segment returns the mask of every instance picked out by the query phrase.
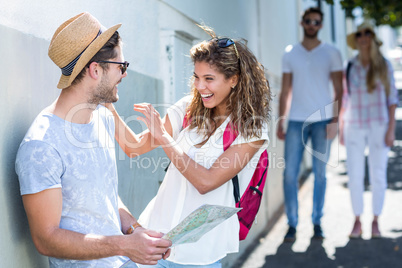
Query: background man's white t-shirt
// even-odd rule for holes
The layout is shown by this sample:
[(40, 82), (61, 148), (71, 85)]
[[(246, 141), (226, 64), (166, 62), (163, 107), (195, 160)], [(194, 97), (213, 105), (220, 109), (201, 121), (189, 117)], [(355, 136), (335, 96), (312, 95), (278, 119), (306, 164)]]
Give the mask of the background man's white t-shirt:
[(341, 55), (338, 49), (326, 43), (322, 43), (315, 48), (309, 51), (304, 48), (300, 42), (286, 52), (282, 59), (282, 69), (283, 73), (292, 73), (292, 101), (289, 116), (289, 120), (296, 121), (308, 121), (312, 122), (321, 121), (332, 118), (334, 109), (333, 106), (333, 93), (330, 81), (330, 74), (333, 72), (342, 71), (343, 67)]

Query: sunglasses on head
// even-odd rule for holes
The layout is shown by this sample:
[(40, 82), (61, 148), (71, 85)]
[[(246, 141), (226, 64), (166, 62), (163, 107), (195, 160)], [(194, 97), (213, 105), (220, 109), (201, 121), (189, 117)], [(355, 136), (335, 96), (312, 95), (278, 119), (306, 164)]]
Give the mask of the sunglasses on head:
[(306, 19), (302, 21), (305, 23), (303, 24), (317, 26), (321, 25), (322, 22), (320, 20)]
[(357, 32), (355, 35), (356, 38), (359, 38), (363, 36), (363, 35), (367, 37), (372, 35), (373, 34), (371, 30), (367, 29), (366, 30), (361, 32)]
[(108, 61), (96, 61), (99, 63), (105, 63), (120, 64), (121, 73), (124, 74), (126, 71), (129, 65), (129, 62), (125, 61), (126, 62), (122, 62)]
[(225, 48), (230, 46), (231, 45), (235, 46), (234, 47), (237, 58), (239, 59), (239, 54), (235, 43), (232, 39), (228, 38), (219, 38), (221, 39), (216, 39), (216, 41), (219, 47), (221, 48)]

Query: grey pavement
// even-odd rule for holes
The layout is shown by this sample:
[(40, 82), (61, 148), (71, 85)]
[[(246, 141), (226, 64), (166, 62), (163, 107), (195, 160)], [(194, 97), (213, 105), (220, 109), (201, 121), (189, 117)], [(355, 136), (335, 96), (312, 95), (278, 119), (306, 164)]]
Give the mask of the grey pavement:
[[(335, 267), (339, 268), (354, 267), (402, 267), (402, 140), (396, 141), (395, 145), (390, 153), (388, 172), (388, 187), (383, 212), (379, 219), (379, 224), (383, 237), (379, 239), (371, 239), (371, 223), (373, 216), (371, 208), (371, 192), (367, 181), (364, 195), (365, 209), (361, 217), (363, 234), (361, 239), (349, 239), (349, 234), (355, 221), (351, 206), (349, 191), (347, 187), (346, 158), (345, 149), (335, 140), (332, 146), (332, 150), (328, 169), (326, 199), (324, 209), (324, 215), (322, 219), (322, 227), (326, 238), (322, 241), (313, 240), (313, 226), (311, 221), (313, 184), (314, 178), (311, 173), (299, 191), (299, 222), (295, 243), (284, 243), (283, 238), (287, 230), (287, 220), (285, 215), (281, 214), (274, 226), (256, 242), (254, 246), (232, 266), (232, 268), (305, 267)], [(399, 121), (397, 133), (402, 134), (402, 125)]]

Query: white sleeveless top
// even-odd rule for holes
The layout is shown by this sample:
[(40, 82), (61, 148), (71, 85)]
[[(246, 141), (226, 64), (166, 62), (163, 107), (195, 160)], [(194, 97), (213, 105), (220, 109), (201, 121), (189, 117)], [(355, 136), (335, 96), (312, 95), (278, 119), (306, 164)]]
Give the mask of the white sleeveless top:
[[(169, 231), (194, 210), (204, 204), (210, 204), (234, 207), (233, 185), (231, 180), (214, 190), (202, 195), (197, 190), (179, 171), (175, 166), (171, 163), (157, 194), (139, 217), (139, 222), (147, 228), (166, 233)], [(236, 214), (216, 227), (201, 238), (198, 242), (180, 245), (174, 247), (168, 260), (179, 264), (198, 265), (205, 265), (213, 263), (225, 257), (228, 253), (237, 252), (239, 245), (239, 222)], [(203, 136), (198, 134), (195, 129), (190, 130), (186, 128), (182, 130), (183, 121), (187, 105), (191, 100), (191, 96), (182, 99), (168, 109), (168, 115), (172, 126), (174, 139), (187, 155), (200, 165), (209, 168), (223, 152), (223, 133), (230, 119), (229, 117), (224, 122), (200, 149), (193, 146), (203, 141)], [(261, 154), (268, 146), (269, 141), (267, 125), (265, 126), (261, 137), (245, 140), (240, 134), (232, 144), (248, 143), (259, 140), (266, 140), (263, 145), (243, 170), (238, 175), (241, 194), (244, 192), (253, 174)]]

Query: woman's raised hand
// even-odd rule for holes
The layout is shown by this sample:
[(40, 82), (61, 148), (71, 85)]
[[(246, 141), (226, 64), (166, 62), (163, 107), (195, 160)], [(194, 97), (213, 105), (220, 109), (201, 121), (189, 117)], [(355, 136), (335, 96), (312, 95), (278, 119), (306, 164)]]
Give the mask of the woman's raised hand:
[(163, 136), (163, 135), (167, 134), (167, 132), (165, 128), (162, 120), (159, 113), (151, 104), (147, 103), (142, 103), (138, 104), (134, 104), (134, 111), (140, 112), (145, 116), (143, 117), (139, 117), (136, 119), (143, 121), (147, 126), (151, 134), (156, 140), (160, 141)]

